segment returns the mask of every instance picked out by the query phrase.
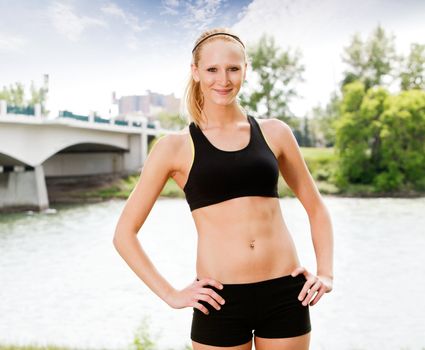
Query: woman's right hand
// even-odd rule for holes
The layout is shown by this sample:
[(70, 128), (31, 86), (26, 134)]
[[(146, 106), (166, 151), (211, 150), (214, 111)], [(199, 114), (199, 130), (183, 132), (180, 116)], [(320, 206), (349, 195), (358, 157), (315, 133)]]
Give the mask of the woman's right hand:
[(200, 280), (196, 280), (182, 290), (174, 290), (171, 294), (169, 298), (169, 305), (174, 308), (178, 309), (186, 307), (194, 307), (200, 310), (205, 314), (209, 314), (208, 309), (202, 304), (198, 302), (200, 299), (209, 303), (218, 310), (220, 310), (220, 305), (224, 304), (224, 299), (211, 288), (206, 287), (206, 285), (211, 285), (218, 289), (222, 289), (222, 284), (212, 279), (204, 278)]

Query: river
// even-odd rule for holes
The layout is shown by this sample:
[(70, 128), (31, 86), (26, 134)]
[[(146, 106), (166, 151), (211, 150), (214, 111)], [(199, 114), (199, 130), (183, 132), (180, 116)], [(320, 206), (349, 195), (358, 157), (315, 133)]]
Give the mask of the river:
[[(56, 207), (56, 212), (40, 213), (0, 214), (0, 344), (53, 344), (82, 348), (126, 349), (132, 341), (134, 333), (144, 318), (148, 322), (150, 335), (160, 349), (181, 349), (190, 342), (191, 308), (172, 309), (144, 285), (120, 257), (112, 243), (114, 228), (125, 202), (121, 200), (113, 200), (100, 203)], [(335, 242), (334, 271), (335, 275), (333, 291), (324, 295), (316, 305), (310, 307), (312, 327), (311, 350), (346, 350), (374, 349), (421, 350), (425, 348), (425, 278), (425, 198), (408, 199), (392, 198), (343, 198), (323, 196), (332, 217)], [(196, 231), (187, 203), (181, 199), (160, 198), (155, 204), (138, 237), (148, 255), (163, 276), (177, 288), (182, 288), (195, 279)], [(307, 215), (300, 202), (293, 198), (282, 198), (280, 202), (285, 220), (293, 236), (301, 263), (315, 273), (315, 258)]]

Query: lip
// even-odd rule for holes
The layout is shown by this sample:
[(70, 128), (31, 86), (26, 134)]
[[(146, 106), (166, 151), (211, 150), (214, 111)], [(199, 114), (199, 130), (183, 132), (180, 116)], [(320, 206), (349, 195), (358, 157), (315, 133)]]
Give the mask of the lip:
[(233, 89), (224, 90), (220, 90), (214, 89), (214, 92), (215, 90), (218, 94), (223, 95), (225, 95), (231, 92), (232, 90)]

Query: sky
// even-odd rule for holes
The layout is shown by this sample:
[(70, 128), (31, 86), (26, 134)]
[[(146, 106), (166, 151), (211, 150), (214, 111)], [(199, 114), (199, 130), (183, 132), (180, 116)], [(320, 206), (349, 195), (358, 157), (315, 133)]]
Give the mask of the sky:
[[(0, 88), (20, 81), (26, 87), (28, 98), (31, 81), (41, 88), (44, 74), (49, 74), (49, 90), (47, 106), (53, 117), (60, 110), (69, 110), (77, 114), (88, 114), (91, 110), (106, 115), (110, 107), (112, 91), (116, 91), (117, 97), (128, 95), (143, 95), (148, 90), (181, 98), (190, 72), (191, 51), (197, 37), (203, 30), (217, 26), (225, 26), (235, 31), (246, 45), (253, 45), (264, 32), (275, 37), (276, 44), (284, 50), (300, 50), (302, 54), (301, 63), (305, 65), (304, 82), (296, 85), (300, 97), (292, 101), (290, 108), (298, 116), (310, 115), (311, 108), (319, 104), (325, 105), (341, 79), (344, 66), (341, 55), (355, 33), (359, 33), (364, 41), (379, 24), (390, 34), (394, 34), (397, 51), (406, 55), (412, 42), (425, 44), (425, 0), (419, 0), (297, 0), (164, 0), (160, 1), (132, 0), (105, 1), (101, 0), (0, 0)], [(248, 70), (247, 77), (248, 82), (252, 71)]]

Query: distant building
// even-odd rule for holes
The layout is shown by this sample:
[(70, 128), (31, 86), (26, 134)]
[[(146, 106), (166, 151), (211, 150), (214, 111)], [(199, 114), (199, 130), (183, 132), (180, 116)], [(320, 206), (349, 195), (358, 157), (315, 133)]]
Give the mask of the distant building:
[(146, 95), (121, 96), (118, 100), (114, 91), (112, 94), (112, 104), (118, 107), (117, 111), (115, 107), (113, 112), (117, 112), (119, 117), (130, 116), (128, 115), (135, 116), (139, 115), (144, 116), (151, 120), (160, 112), (175, 113), (179, 113), (180, 99), (174, 97), (174, 94), (165, 95), (152, 92), (148, 89)]

